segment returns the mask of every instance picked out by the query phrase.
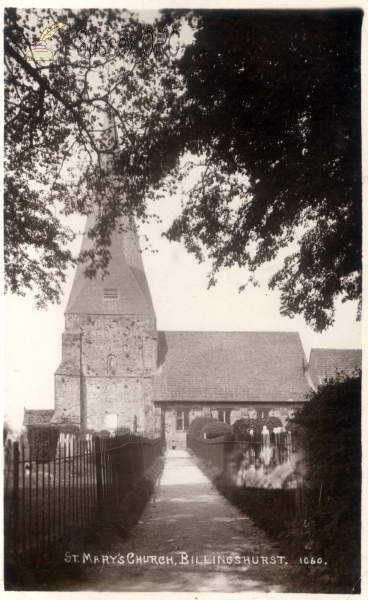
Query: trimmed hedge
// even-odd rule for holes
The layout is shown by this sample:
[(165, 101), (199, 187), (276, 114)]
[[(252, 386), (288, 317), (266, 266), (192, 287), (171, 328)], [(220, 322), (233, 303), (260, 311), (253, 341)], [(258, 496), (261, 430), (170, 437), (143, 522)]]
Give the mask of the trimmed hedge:
[(127, 427), (118, 427), (116, 431), (116, 436), (122, 436), (130, 434), (130, 429)]
[(93, 429), (87, 429), (86, 433), (92, 435), (93, 437), (108, 438), (118, 436), (125, 436), (130, 434), (130, 429), (127, 427), (120, 427), (115, 430), (115, 434), (111, 435), (109, 430), (103, 430), (97, 431)]
[(107, 438), (111, 437), (110, 434), (111, 433), (107, 430), (102, 430), (98, 431), (89, 428), (89, 429), (86, 430), (86, 433), (92, 435), (94, 439), (94, 437), (98, 437), (102, 439), (103, 438)]
[(203, 427), (201, 431), (201, 437), (204, 438), (205, 433), (207, 439), (212, 439), (220, 437), (231, 433), (231, 426), (226, 423), (217, 420), (213, 420), (206, 423)]
[(257, 434), (261, 433), (265, 425), (268, 429), (270, 433), (271, 433), (275, 427), (282, 427), (282, 421), (277, 417), (268, 417), (264, 418), (259, 418), (250, 420), (242, 418), (235, 421), (231, 428), (232, 432), (233, 433), (238, 436), (246, 436), (246, 429), (252, 429)]
[(250, 419), (241, 418), (234, 422), (231, 427), (232, 431), (233, 434), (240, 437), (246, 435), (246, 430), (249, 430), (248, 431), (253, 428), (252, 427)]
[(59, 437), (59, 428), (51, 425), (27, 425), (27, 437), (30, 447), (32, 460), (47, 461), (55, 458), (56, 454), (57, 445)]
[(215, 421), (217, 420), (212, 417), (208, 415), (206, 416), (200, 417), (196, 417), (192, 422), (189, 427), (188, 432), (188, 436), (196, 438), (195, 437), (199, 438), (201, 434), (202, 429), (205, 424), (211, 421)]
[(110, 432), (107, 430), (102, 430), (98, 432), (95, 432), (95, 435), (101, 438), (110, 438)]
[(56, 426), (59, 430), (59, 432), (65, 434), (65, 435), (69, 434), (79, 436), (81, 432), (80, 433), (80, 429), (77, 425), (73, 424), (63, 424)]

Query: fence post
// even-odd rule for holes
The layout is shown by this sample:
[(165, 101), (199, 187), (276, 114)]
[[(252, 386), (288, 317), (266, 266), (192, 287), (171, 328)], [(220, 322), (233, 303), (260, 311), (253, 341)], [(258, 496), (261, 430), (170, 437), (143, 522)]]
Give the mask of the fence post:
[(14, 479), (13, 498), (13, 502), (14, 536), (14, 557), (16, 561), (18, 557), (18, 543), (19, 509), (19, 443), (14, 441), (14, 450), (13, 454), (14, 464)]
[(97, 493), (97, 500), (98, 510), (102, 509), (103, 501), (102, 477), (101, 458), (101, 445), (100, 438), (96, 436), (95, 441), (95, 455), (96, 471)]

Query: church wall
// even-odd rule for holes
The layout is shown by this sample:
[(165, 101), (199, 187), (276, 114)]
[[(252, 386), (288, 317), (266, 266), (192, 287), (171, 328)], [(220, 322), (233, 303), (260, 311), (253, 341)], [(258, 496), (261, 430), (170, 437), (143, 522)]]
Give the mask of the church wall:
[(145, 372), (152, 372), (156, 366), (156, 359), (154, 355), (156, 347), (155, 319), (147, 317), (133, 317), (117, 315), (66, 315), (66, 330), (82, 328), (82, 367), (85, 376), (103, 376), (108, 374), (108, 362), (109, 356), (114, 356), (114, 371), (116, 376), (143, 374)]
[(315, 353), (311, 352), (310, 361), (308, 367), (308, 373), (312, 382), (313, 386), (316, 388), (320, 385), (320, 381), (319, 378), (316, 364), (314, 354)]
[(135, 416), (137, 419), (137, 426), (140, 430), (144, 428), (144, 414), (143, 391), (144, 383), (141, 378), (131, 378), (113, 377), (85, 377), (85, 392), (86, 396), (85, 401), (85, 410), (86, 428), (98, 431), (106, 429), (106, 416), (109, 414), (117, 414), (117, 427), (128, 427), (133, 430)]
[(146, 377), (142, 380), (143, 386), (144, 410), (144, 429), (147, 430), (152, 429), (156, 429), (156, 430), (161, 428), (161, 410), (154, 407), (152, 400), (152, 392), (153, 382), (151, 377)]
[(55, 413), (52, 422), (55, 423), (71, 423), (79, 425), (80, 423), (80, 375), (55, 375)]
[(80, 359), (80, 333), (65, 331), (62, 335), (62, 361), (71, 362), (79, 367)]
[(220, 406), (196, 405), (184, 404), (177, 404), (167, 405), (165, 417), (165, 435), (167, 448), (171, 449), (175, 446), (176, 449), (185, 448), (187, 431), (181, 430), (177, 430), (177, 412), (189, 411), (189, 424), (197, 417), (208, 415), (212, 416), (217, 419), (219, 411), (231, 410), (230, 420), (230, 424), (241, 418), (250, 418), (250, 424), (253, 419), (265, 417), (270, 416), (279, 417), (284, 427), (286, 425), (288, 417), (291, 417), (297, 407), (303, 404), (288, 406), (273, 405), (268, 403), (262, 403), (251, 405), (242, 403), (231, 405), (224, 404)]
[[(156, 372), (157, 366), (157, 333), (155, 320), (153, 320), (153, 326), (151, 330), (147, 330), (143, 338), (143, 357), (144, 371), (153, 373)], [(152, 325), (152, 320), (150, 320), (149, 325)]]

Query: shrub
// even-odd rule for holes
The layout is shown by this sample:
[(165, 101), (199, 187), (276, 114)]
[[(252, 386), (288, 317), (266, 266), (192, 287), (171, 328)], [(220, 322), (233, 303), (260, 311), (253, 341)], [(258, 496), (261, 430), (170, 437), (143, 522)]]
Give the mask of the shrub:
[[(110, 431), (108, 430), (103, 430), (97, 431), (93, 429), (90, 428), (86, 430), (86, 433), (91, 435), (94, 437), (92, 438), (98, 437), (102, 439), (103, 438), (110, 438), (111, 436)], [(124, 431), (123, 432), (116, 435), (123, 435), (128, 434), (130, 430), (125, 428), (120, 428)]]
[(130, 434), (130, 428), (126, 427), (118, 427), (116, 431), (116, 436), (123, 436), (129, 434)]
[(201, 431), (204, 425), (210, 421), (215, 421), (217, 420), (208, 415), (201, 417), (196, 417), (192, 422), (189, 427), (188, 432), (188, 436), (196, 438), (195, 437), (199, 438), (201, 433)]
[(294, 453), (296, 451), (297, 451), (301, 450), (301, 448), (299, 436), (299, 432), (300, 426), (297, 425), (292, 419), (292, 417), (291, 417), (287, 419), (285, 427), (286, 431), (291, 433), (292, 444)]
[(319, 488), (322, 482), (326, 503), (329, 496), (328, 505), (334, 504), (333, 499), (338, 499), (339, 512), (351, 515), (350, 510), (357, 514), (356, 510), (360, 500), (361, 466), (361, 377), (352, 378), (341, 376), (329, 380), (318, 388), (317, 392), (312, 391), (308, 395), (308, 401), (296, 412), (289, 424), (297, 426), (299, 440), (304, 452), (308, 470), (307, 480), (310, 486)]
[(60, 432), (66, 435), (69, 434), (78, 436), (79, 435), (80, 435), (80, 427), (74, 424), (62, 424), (57, 426)]
[(308, 487), (308, 502), (306, 508), (311, 525), (309, 546), (312, 552), (323, 552), (333, 576), (331, 580), (332, 591), (343, 593), (353, 589), (360, 578), (361, 474), (361, 377), (350, 377), (338, 375), (318, 387), (317, 392), (311, 391), (307, 397), (308, 401), (296, 413), (290, 421), (298, 430), (298, 441), (303, 449), (305, 462), (308, 468), (305, 480)]
[(231, 427), (232, 433), (237, 436), (244, 436), (245, 438), (247, 428), (249, 431), (252, 427), (250, 419), (241, 418), (234, 422)]
[(201, 437), (204, 437), (205, 433), (207, 439), (212, 439), (220, 437), (231, 433), (231, 426), (226, 423), (215, 420), (211, 420), (204, 425), (201, 431)]
[(263, 429), (265, 425), (270, 432), (272, 432), (275, 427), (281, 427), (282, 423), (281, 419), (277, 417), (272, 416), (261, 419), (263, 418), (258, 418), (252, 421), (251, 422), (251, 427), (255, 433), (261, 433)]
[(107, 430), (102, 430), (98, 432), (95, 432), (95, 436), (97, 436), (101, 438), (109, 438), (110, 436), (110, 432)]
[(282, 421), (277, 417), (273, 417), (259, 418), (252, 420), (242, 418), (235, 421), (232, 427), (232, 431), (236, 436), (245, 437), (246, 433), (246, 429), (252, 429), (255, 434), (260, 434), (262, 431), (265, 425), (271, 434), (274, 428), (282, 426)]
[(59, 439), (59, 428), (51, 425), (27, 425), (27, 436), (30, 447), (31, 455), (33, 460), (46, 461), (55, 458), (58, 439)]

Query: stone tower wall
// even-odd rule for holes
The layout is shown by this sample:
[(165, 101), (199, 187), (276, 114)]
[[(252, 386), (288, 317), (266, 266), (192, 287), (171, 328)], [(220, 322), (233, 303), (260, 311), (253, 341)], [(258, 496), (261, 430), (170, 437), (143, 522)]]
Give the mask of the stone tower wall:
[[(156, 369), (157, 353), (157, 336), (155, 318), (148, 316), (98, 315), (80, 315), (68, 314), (66, 318), (66, 330), (63, 336), (63, 359), (55, 378), (55, 409), (54, 422), (76, 422), (81, 424), (83, 428), (99, 430), (106, 429), (106, 415), (117, 414), (118, 427), (124, 427), (146, 429), (153, 426), (152, 390), (152, 378)], [(80, 365), (82, 369), (82, 379), (80, 375)]]
[(79, 374), (74, 375), (68, 374), (55, 374), (55, 412), (51, 422), (56, 423), (70, 423), (80, 425), (80, 418), (81, 414), (80, 405), (80, 378)]
[[(93, 315), (87, 316), (81, 315), (78, 320), (82, 331), (82, 369), (85, 377), (126, 376), (130, 377), (153, 373), (156, 366), (153, 349), (156, 343), (157, 335), (155, 329), (154, 318), (146, 317), (133, 317), (118, 315)], [(108, 365), (109, 356), (114, 358), (114, 373), (109, 372)]]

